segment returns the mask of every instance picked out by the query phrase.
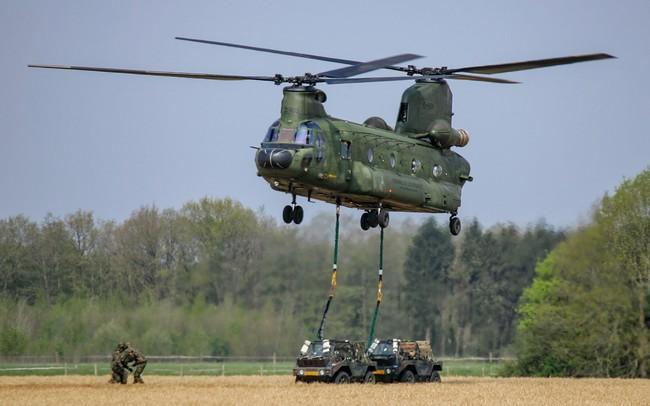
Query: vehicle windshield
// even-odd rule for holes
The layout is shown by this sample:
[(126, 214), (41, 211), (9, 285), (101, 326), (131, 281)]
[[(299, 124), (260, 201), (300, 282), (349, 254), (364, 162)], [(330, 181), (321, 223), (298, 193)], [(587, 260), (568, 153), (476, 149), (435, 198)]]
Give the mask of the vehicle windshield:
[(320, 130), (319, 126), (316, 123), (309, 121), (301, 124), (296, 131), (294, 139), (294, 143), (298, 144), (309, 145), (313, 145), (316, 141), (318, 134), (317, 134)]
[(278, 138), (278, 136), (279, 120), (276, 120), (269, 128), (263, 140), (263, 142), (276, 142)]
[(393, 355), (394, 353), (392, 344), (387, 342), (382, 342), (378, 343), (372, 354), (375, 355), (382, 355), (386, 356)]
[(307, 356), (314, 357), (320, 357), (324, 356), (325, 351), (323, 349), (323, 343), (321, 342), (314, 342), (309, 345), (305, 355)]

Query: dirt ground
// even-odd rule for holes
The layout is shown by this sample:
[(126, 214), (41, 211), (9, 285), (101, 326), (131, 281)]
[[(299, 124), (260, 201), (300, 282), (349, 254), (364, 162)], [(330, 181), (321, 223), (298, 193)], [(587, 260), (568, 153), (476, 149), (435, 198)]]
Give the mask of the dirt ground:
[(58, 377), (0, 377), (0, 405), (86, 405), (109, 404), (113, 405), (130, 404), (144, 405), (171, 404), (269, 405), (306, 404), (310, 406), (320, 405), (363, 404), (424, 404), (535, 405), (579, 404), (602, 405), (650, 405), (650, 380), (529, 378), (485, 378), (451, 377), (443, 378), (443, 383), (395, 384), (361, 385), (295, 384), (291, 376), (178, 377), (146, 376), (144, 385), (111, 385), (107, 383), (109, 377), (79, 376), (62, 376)]

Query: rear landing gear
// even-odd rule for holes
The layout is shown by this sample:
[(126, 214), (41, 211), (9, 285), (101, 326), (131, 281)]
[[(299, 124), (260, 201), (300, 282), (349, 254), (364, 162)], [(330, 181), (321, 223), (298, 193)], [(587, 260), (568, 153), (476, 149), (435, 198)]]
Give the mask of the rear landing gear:
[(388, 227), (390, 218), (389, 216), (389, 212), (385, 210), (370, 210), (362, 214), (360, 221), (360, 226), (364, 231), (370, 228), (375, 228), (379, 225), (382, 229)]
[(296, 224), (300, 224), (303, 220), (304, 214), (303, 208), (299, 205), (296, 204), (296, 197), (297, 196), (293, 195), (292, 204), (284, 207), (282, 215), (283, 220), (286, 224), (290, 224), (292, 221)]
[(449, 227), (451, 234), (455, 236), (459, 234), (461, 230), (461, 222), (459, 218), (454, 214), (451, 215), (449, 222)]

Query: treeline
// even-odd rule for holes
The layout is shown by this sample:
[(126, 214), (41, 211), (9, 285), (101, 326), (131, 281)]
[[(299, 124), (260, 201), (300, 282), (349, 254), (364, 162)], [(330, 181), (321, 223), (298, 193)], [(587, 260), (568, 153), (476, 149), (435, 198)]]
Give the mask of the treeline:
[(519, 309), (520, 315), (516, 348), (518, 360), (510, 372), (517, 375), (648, 377), (650, 365), (650, 168), (633, 179), (623, 182), (613, 196), (605, 196), (595, 210), (591, 221), (574, 232), (537, 266), (534, 282), (525, 292)]
[[(263, 213), (253, 211), (233, 201), (206, 198), (177, 210), (143, 206), (122, 223), (98, 220), (91, 212), (78, 211), (62, 218), (50, 216), (38, 223), (19, 215), (0, 221), (0, 355), (35, 354), (74, 356), (107, 353), (119, 340), (128, 340), (148, 354), (227, 355), (294, 354), (302, 341), (314, 338), (330, 286), (334, 216), (320, 216), (299, 227), (280, 225)], [(424, 338), (430, 336), (438, 355), (499, 355), (512, 344), (516, 304), (523, 289), (531, 283), (535, 265), (564, 235), (541, 222), (522, 230), (510, 224), (484, 230), (477, 221), (469, 222), (460, 237), (451, 239), (448, 230), (431, 219), (422, 224), (393, 225), (386, 231), (384, 271), (385, 290), (378, 326), (379, 336)], [(326, 336), (366, 339), (376, 297), (379, 240), (377, 231), (361, 232), (356, 214), (342, 217), (338, 286), (325, 328)]]

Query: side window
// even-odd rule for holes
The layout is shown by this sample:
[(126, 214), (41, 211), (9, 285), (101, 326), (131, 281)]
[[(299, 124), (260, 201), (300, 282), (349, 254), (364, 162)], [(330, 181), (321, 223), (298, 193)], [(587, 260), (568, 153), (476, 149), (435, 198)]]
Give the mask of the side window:
[(278, 138), (278, 134), (279, 120), (276, 120), (269, 128), (265, 137), (264, 138), (263, 142), (276, 142)]
[(400, 109), (399, 109), (397, 121), (400, 122), (405, 122), (407, 121), (408, 113), (408, 103), (401, 103), (400, 105)]
[(324, 153), (325, 145), (322, 135), (318, 134), (315, 142), (316, 146), (316, 157), (318, 161), (320, 161), (324, 159), (325, 155)]
[(341, 141), (341, 149), (340, 153), (341, 155), (341, 159), (346, 159), (346, 160), (350, 159), (350, 149), (351, 143), (348, 141)]

